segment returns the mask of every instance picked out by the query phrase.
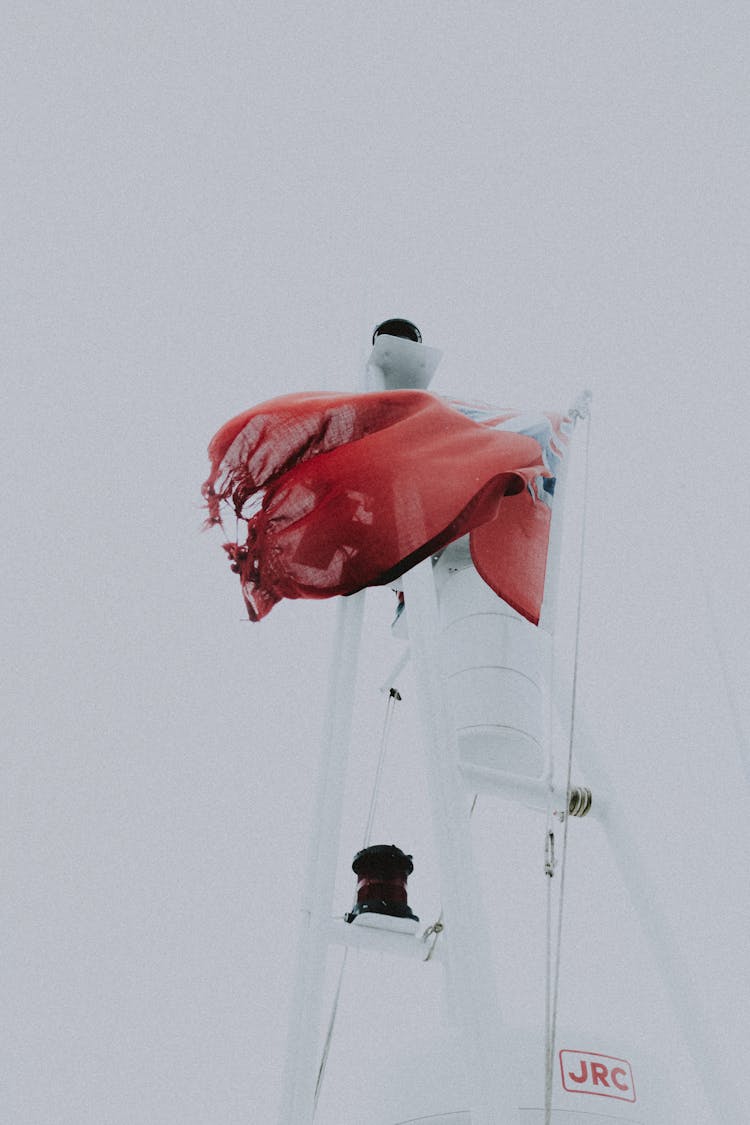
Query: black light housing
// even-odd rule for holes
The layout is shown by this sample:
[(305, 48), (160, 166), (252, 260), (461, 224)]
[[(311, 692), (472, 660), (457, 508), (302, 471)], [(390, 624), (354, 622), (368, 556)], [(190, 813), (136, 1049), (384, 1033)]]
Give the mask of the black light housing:
[(352, 922), (359, 914), (372, 913), (419, 921), (408, 906), (406, 883), (413, 870), (412, 856), (404, 853), (394, 845), (376, 845), (365, 848), (356, 854), (351, 867), (358, 877), (357, 900), (351, 912), (345, 916), (347, 922)]
[(417, 343), (422, 343), (422, 338), (421, 333), (417, 326), (408, 320), (401, 318), (393, 318), (383, 322), (376, 327), (373, 333), (372, 343), (374, 344), (377, 337), (382, 334), (408, 339)]

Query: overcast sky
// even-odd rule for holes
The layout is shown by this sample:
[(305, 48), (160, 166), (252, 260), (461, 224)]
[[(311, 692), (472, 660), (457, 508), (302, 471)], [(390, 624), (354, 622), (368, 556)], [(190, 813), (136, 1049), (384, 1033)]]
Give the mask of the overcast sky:
[[(7, 4), (2, 29), (3, 208), (2, 270), (5, 466), (3, 805), (3, 1073), (0, 1118), (14, 1125), (239, 1125), (276, 1120), (300, 901), (335, 605), (284, 603), (261, 625), (249, 625), (216, 533), (200, 534), (206, 442), (230, 415), (283, 391), (354, 388), (374, 323), (394, 314), (411, 317), (444, 356), (434, 388), (513, 407), (567, 407), (584, 386), (595, 393), (578, 701), (591, 747), (606, 761), (705, 1014), (703, 1032), (722, 1061), (720, 1084), (741, 1100), (748, 1028), (746, 780), (733, 713), (748, 731), (747, 571), (749, 174), (749, 8), (742, 2), (416, 3), (62, 3)], [(564, 951), (560, 1022), (579, 1040), (615, 1041), (652, 1064), (648, 1081), (669, 1095), (660, 1121), (715, 1123), (670, 1015), (600, 826), (580, 823), (570, 859), (571, 923)], [(509, 1012), (524, 1026), (534, 1023), (537, 999), (515, 983), (538, 980), (539, 909), (502, 855), (535, 865), (538, 830), (482, 800), (475, 830)], [(416, 754), (389, 783), (412, 788), (379, 823), (415, 856), (413, 904), (426, 919), (439, 901), (430, 840)], [(363, 1080), (357, 1066), (379, 1007), (358, 1024), (354, 1001), (367, 995), (364, 969), (346, 985), (343, 1040), (332, 1054), (320, 1122), (341, 1125)], [(389, 596), (369, 599), (376, 656), (361, 688), (362, 774), (342, 846), (342, 873), (360, 841), (369, 746), (377, 745)], [(450, 1057), (428, 1041), (426, 1017), (405, 1059)], [(563, 639), (576, 580), (572, 547), (564, 576)], [(581, 497), (571, 488), (572, 527)]]

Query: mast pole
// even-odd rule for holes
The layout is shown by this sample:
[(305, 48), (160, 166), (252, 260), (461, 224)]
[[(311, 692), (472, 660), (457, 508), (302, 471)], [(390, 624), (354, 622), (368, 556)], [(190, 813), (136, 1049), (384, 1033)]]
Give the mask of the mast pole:
[[(335, 885), (346, 776), (350, 746), (356, 679), (364, 612), (365, 590), (339, 600), (337, 633), (331, 660), (328, 698), (310, 840), (305, 895), (290, 1016), (279, 1125), (310, 1125), (314, 1118), (322, 1002), (327, 950), (331, 940)], [(373, 337), (374, 348), (359, 379), (359, 392), (391, 386), (426, 385), (439, 362), (440, 352), (414, 344), (422, 335), (409, 321), (394, 320), (382, 324)], [(384, 335), (374, 344), (380, 329), (395, 330), (398, 336)]]
[(350, 745), (356, 677), (366, 591), (338, 600), (338, 623), (332, 655), (327, 707), (323, 733), (317, 791), (314, 805), (295, 978), (289, 1021), (287, 1056), (283, 1080), (280, 1125), (308, 1125), (313, 1121), (326, 956), (329, 943), (346, 775)]
[(438, 607), (431, 559), (427, 559), (403, 576), (407, 621), (423, 730), (436, 840), (440, 864), (445, 930), (443, 936), (457, 1014), (463, 1034), (468, 1075), (476, 1100), (471, 1110), (472, 1125), (515, 1125), (517, 1118), (516, 1084), (510, 1063), (511, 1055), (497, 992), (488, 927), (476, 886), (468, 807), (463, 780), (459, 773), (456, 735), (445, 711), (440, 671), (436, 661), (438, 634)]

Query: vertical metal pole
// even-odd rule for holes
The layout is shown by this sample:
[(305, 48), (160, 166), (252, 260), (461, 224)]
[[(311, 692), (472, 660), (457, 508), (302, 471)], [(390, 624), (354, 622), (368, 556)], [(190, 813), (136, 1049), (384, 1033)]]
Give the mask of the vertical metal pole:
[(365, 597), (363, 591), (339, 600), (337, 633), (333, 651), (329, 681), (329, 695), (323, 735), (317, 793), (313, 813), (305, 892), (304, 916), (302, 920), (288, 1035), (287, 1056), (283, 1082), (280, 1125), (308, 1125), (313, 1121), (324, 978), (337, 865), (347, 763), (349, 753), (357, 670)]
[(516, 1090), (496, 987), (488, 928), (476, 888), (468, 809), (459, 768), (455, 733), (444, 709), (438, 649), (438, 609), (431, 560), (427, 560), (403, 576), (407, 620), (426, 747), (428, 774), (440, 868), (447, 955), (465, 1047), (468, 1071), (476, 1101), (472, 1108), (472, 1125), (516, 1125), (518, 1117)]

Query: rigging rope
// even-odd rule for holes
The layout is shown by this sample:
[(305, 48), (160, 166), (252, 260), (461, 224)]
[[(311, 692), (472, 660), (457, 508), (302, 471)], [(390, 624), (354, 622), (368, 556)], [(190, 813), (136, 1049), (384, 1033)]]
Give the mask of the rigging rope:
[(333, 1035), (342, 987), (348, 952), (349, 947), (345, 946), (335, 994), (317, 1077), (313, 1105), (313, 1119), (316, 1112)]
[[(685, 540), (699, 578), (706, 609), (709, 631), (717, 657), (732, 726), (735, 737), (740, 766), (744, 775), (746, 783), (750, 786), (750, 742), (744, 728), (735, 691), (733, 687), (727, 658), (717, 625), (717, 618), (708, 577), (703, 564), (701, 556), (691, 536), (686, 536)], [(686, 520), (686, 526), (690, 526)]]
[(380, 749), (364, 836), (363, 848), (367, 848), (370, 844), (377, 802), (393, 719), (396, 702), (400, 701), (402, 697), (395, 687), (390, 687), (386, 707), (386, 712), (381, 739)]
[[(365, 830), (363, 848), (367, 848), (370, 844), (378, 797), (396, 704), (402, 697), (396, 688), (392, 686), (389, 689), (378, 760)], [(349, 948), (345, 946), (327, 1030), (317, 1077), (313, 1107), (313, 1118), (316, 1112), (335, 1026)], [(434, 942), (432, 948), (425, 959), (429, 959), (434, 948)], [(440, 931), (436, 926), (434, 931), (437, 935)]]
[[(552, 881), (555, 863), (554, 852), (554, 835), (548, 823), (545, 848), (545, 875), (547, 879), (546, 906), (546, 933), (547, 937), (545, 963), (545, 1114), (551, 1111), (552, 1083), (554, 1042), (550, 1043), (552, 978)], [(549, 1125), (549, 1118), (546, 1118), (545, 1125)]]
[(554, 975), (552, 971), (552, 919), (551, 884), (554, 873), (554, 835), (548, 826), (547, 844), (548, 852), (544, 873), (549, 876), (547, 891), (547, 964), (545, 1006), (546, 1013), (545, 1094), (544, 1125), (551, 1124), (553, 1064), (557, 1022), (567, 847), (571, 799), (571, 778), (575, 730), (583, 576), (583, 564), (585, 548), (588, 499), (590, 432), (590, 392), (586, 391), (576, 402), (571, 412), (576, 421), (583, 418), (587, 421), (584, 457), (584, 478), (581, 529), (579, 549), (579, 564), (572, 687), (570, 713), (567, 767), (564, 810), (562, 814), (563, 838), (560, 866), (560, 884), (558, 904), (556, 944), (554, 956)]

